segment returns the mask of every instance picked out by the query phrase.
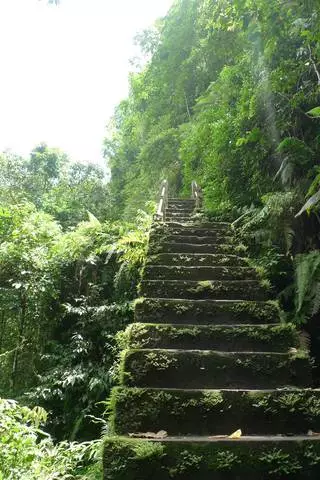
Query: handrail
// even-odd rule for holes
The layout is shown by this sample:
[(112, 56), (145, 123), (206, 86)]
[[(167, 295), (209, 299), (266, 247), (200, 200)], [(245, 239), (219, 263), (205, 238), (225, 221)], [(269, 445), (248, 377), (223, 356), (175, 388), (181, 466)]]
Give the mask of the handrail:
[(155, 216), (154, 216), (156, 220), (160, 220), (164, 221), (165, 219), (165, 212), (168, 202), (168, 181), (164, 179), (161, 183), (160, 190), (160, 196), (158, 205), (157, 210)]
[(192, 189), (192, 197), (195, 201), (195, 204), (196, 208), (200, 208), (202, 203), (202, 190), (200, 186), (198, 185), (196, 181), (192, 181), (191, 187)]

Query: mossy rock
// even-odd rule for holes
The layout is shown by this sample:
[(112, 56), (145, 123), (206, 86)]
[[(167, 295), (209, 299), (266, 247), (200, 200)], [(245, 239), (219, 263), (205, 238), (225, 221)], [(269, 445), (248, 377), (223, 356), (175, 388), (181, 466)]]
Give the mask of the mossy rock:
[(311, 368), (309, 359), (305, 353), (301, 352), (297, 354), (229, 352), (190, 350), (175, 350), (146, 349), (142, 350), (128, 350), (123, 356), (121, 367), (120, 384), (127, 386), (172, 388), (253, 388), (257, 389), (278, 388), (287, 386), (300, 387), (307, 387), (311, 385)]
[(135, 322), (156, 323), (199, 324), (227, 324), (248, 323), (257, 324), (274, 323), (279, 322), (280, 314), (279, 308), (276, 302), (244, 301), (228, 301), (173, 299), (142, 298), (137, 301), (135, 305)]
[(128, 347), (133, 349), (142, 348), (191, 349), (195, 349), (230, 351), (286, 352), (291, 348), (299, 348), (300, 344), (299, 334), (293, 324), (265, 325), (256, 326), (252, 325), (238, 326), (234, 325), (212, 325), (208, 326), (186, 325), (172, 325), (135, 323), (127, 327), (129, 343)]
[(110, 425), (113, 432), (120, 435), (134, 433), (165, 430), (170, 436), (183, 435), (228, 435), (237, 428), (241, 428), (244, 435), (306, 434), (310, 430), (316, 432), (320, 431), (320, 390), (275, 390), (271, 391), (247, 390), (179, 390), (115, 387), (111, 395), (111, 412)]
[(103, 456), (104, 472), (104, 480), (231, 480), (318, 480), (320, 475), (320, 442), (312, 439), (305, 439), (299, 442), (293, 439), (253, 440), (243, 440), (237, 441), (227, 440), (194, 442), (190, 441), (181, 441), (175, 442), (165, 441), (159, 442), (117, 437), (105, 439)]

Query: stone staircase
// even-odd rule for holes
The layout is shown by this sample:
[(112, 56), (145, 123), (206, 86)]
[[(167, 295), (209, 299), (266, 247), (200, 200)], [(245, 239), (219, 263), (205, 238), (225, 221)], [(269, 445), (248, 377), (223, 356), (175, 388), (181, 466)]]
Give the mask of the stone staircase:
[[(123, 354), (120, 370), (120, 386), (113, 389), (110, 403), (112, 436), (106, 438), (104, 450), (104, 480), (176, 480), (313, 479), (320, 479), (320, 421), (320, 390), (312, 388), (311, 363), (297, 330), (291, 323), (281, 323), (277, 305), (269, 299), (270, 295), (233, 241), (231, 227), (226, 223), (200, 223), (192, 219), (194, 200), (169, 199), (164, 222), (155, 222), (150, 237), (149, 252), (141, 285), (141, 299), (136, 300), (135, 321), (126, 331), (128, 348)], [(231, 434), (241, 428), (242, 435), (230, 439)]]

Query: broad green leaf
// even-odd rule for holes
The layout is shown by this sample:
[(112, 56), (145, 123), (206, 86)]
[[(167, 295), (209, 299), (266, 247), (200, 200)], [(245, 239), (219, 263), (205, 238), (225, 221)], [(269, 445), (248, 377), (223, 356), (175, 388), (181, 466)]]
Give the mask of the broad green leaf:
[(316, 107), (308, 111), (307, 113), (312, 116), (316, 118), (320, 117), (320, 106)]
[(301, 209), (295, 216), (296, 217), (300, 216), (302, 213), (308, 210), (319, 203), (320, 201), (320, 189), (318, 192), (308, 199), (308, 200), (303, 206)]

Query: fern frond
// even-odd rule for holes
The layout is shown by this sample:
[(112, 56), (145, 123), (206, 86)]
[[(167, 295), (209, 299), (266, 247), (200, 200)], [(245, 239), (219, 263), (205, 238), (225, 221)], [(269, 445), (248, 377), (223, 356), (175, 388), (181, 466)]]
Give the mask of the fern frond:
[(320, 310), (320, 282), (316, 282), (315, 287), (315, 294), (312, 300), (311, 310), (311, 314), (312, 316), (317, 314)]

